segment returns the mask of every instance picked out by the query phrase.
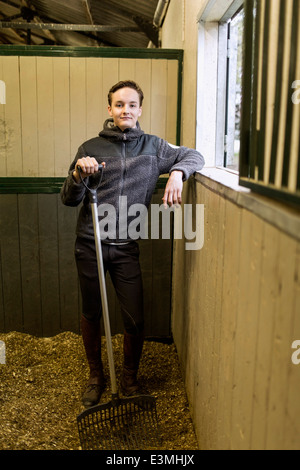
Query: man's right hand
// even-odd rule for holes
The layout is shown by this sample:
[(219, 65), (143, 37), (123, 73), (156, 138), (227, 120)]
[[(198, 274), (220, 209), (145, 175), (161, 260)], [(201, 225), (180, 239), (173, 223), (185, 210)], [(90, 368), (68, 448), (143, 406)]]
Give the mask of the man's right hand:
[[(78, 160), (76, 164), (75, 169), (73, 172), (73, 177), (78, 184), (81, 180), (78, 168), (79, 165), (81, 169), (81, 176), (83, 179), (97, 172), (99, 168), (99, 164), (95, 158), (87, 156), (82, 158)], [(105, 166), (105, 164), (103, 161), (102, 165)]]

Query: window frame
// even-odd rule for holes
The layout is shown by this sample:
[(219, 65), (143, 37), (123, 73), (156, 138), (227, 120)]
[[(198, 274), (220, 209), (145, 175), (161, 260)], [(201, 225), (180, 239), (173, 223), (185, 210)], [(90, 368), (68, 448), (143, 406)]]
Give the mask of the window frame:
[(238, 174), (236, 171), (226, 168), (224, 164), (225, 125), (226, 117), (227, 51), (228, 20), (234, 16), (244, 5), (244, 0), (233, 0), (229, 2), (225, 0), (209, 0), (204, 9), (200, 11), (197, 18), (198, 24), (198, 52), (197, 75), (197, 105), (196, 148), (204, 154), (206, 158), (206, 167), (219, 167), (231, 172)]

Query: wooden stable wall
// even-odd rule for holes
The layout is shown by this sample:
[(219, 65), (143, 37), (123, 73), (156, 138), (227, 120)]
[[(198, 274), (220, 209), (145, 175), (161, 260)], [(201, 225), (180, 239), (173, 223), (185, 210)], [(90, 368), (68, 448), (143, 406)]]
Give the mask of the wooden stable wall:
[[(63, 331), (79, 332), (79, 321), (81, 313), (81, 298), (74, 257), (75, 231), (78, 209), (62, 206), (59, 194), (6, 194), (0, 196), (0, 212), (1, 216), (0, 233), (1, 246), (0, 259), (0, 332), (20, 331), (39, 336), (52, 336)], [(144, 283), (146, 335), (152, 337), (170, 337), (170, 333), (172, 244), (170, 240), (142, 240), (140, 244), (141, 262)], [(123, 333), (123, 326), (119, 305), (109, 276), (107, 276), (108, 297), (112, 334)], [(164, 191), (159, 186), (151, 201), (159, 205)]]
[[(182, 55), (181, 51), (120, 50), (101, 48), (71, 48), (19, 47), (1, 46), (0, 55), (0, 79), (6, 84), (6, 104), (0, 104), (0, 331), (8, 332), (14, 330), (37, 335), (50, 336), (65, 330), (78, 332), (81, 309), (81, 301), (73, 252), (78, 209), (63, 206), (58, 193), (79, 145), (87, 139), (96, 136), (109, 116), (107, 110), (107, 93), (112, 84), (123, 79), (133, 79), (139, 83), (145, 94), (143, 113), (140, 123), (143, 130), (158, 135), (174, 144), (178, 143), (180, 136), (177, 118), (180, 108), (180, 100)], [(156, 337), (170, 336), (172, 240), (143, 240), (141, 244), (141, 259), (145, 288), (146, 335)], [(109, 278), (108, 279), (109, 303), (111, 315), (112, 333), (121, 333), (123, 329), (118, 303)], [(166, 178), (160, 178), (152, 202), (160, 205)]]
[[(292, 363), (293, 342), (300, 339), (300, 271), (300, 256), (299, 215), (254, 195), (244, 195), (233, 190), (224, 190), (224, 186), (199, 174), (196, 180), (190, 181), (185, 192), (185, 202), (204, 204), (204, 247), (199, 251), (184, 251), (184, 241), (175, 241), (173, 276), (173, 303), (172, 323), (174, 337), (182, 364), (193, 418), (201, 449), (257, 449), (300, 449), (300, 366)], [(295, 227), (294, 236), (290, 230)]]
[[(3, 45), (0, 50), (0, 78), (6, 85), (6, 105), (0, 105), (0, 176), (15, 177), (64, 177), (80, 144), (86, 140), (98, 135), (105, 120), (110, 117), (107, 111), (107, 95), (111, 86), (120, 80), (131, 79), (136, 80), (144, 91), (145, 99), (140, 123), (143, 130), (166, 139), (174, 145), (177, 140), (177, 121), (179, 61), (180, 51), (174, 53), (154, 52), (137, 51), (117, 52), (121, 57), (115, 56), (104, 48), (76, 49), (71, 56), (73, 50), (36, 48), (29, 49), (30, 55), (20, 55), (28, 53), (28, 49), (18, 48), (12, 49)], [(1, 55), (15, 51), (15, 55)], [(101, 57), (105, 53), (112, 57)]]

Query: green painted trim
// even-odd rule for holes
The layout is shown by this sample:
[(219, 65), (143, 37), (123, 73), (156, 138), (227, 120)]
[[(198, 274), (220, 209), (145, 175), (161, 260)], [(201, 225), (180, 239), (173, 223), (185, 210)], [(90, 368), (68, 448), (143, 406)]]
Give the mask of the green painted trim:
[(42, 177), (38, 178), (32, 177), (0, 177), (0, 194), (26, 194), (47, 193), (49, 194), (54, 193), (58, 193), (60, 190), (65, 178), (54, 178)]
[(265, 145), (266, 127), (267, 105), (267, 80), (269, 69), (269, 42), (270, 20), (271, 0), (265, 0), (264, 13), (264, 27), (262, 40), (263, 42), (262, 74), (261, 83), (261, 88), (260, 92), (261, 96), (260, 117), (260, 127), (258, 135), (257, 160), (258, 172), (259, 176), (259, 180), (264, 180), (265, 172)]
[[(251, 89), (251, 82), (249, 87), (250, 99), (247, 105), (250, 115), (249, 119), (250, 119), (249, 147), (246, 170), (243, 170), (243, 175), (248, 175), (248, 165), (250, 165), (249, 172), (249, 176), (254, 179), (255, 175), (255, 171), (257, 152), (259, 133), (257, 130), (257, 125), (258, 105), (257, 100), (252, 97), (257, 97), (259, 83), (258, 80), (259, 76), (258, 72), (259, 66), (259, 58), (260, 38), (261, 12), (262, 8), (260, 0), (253, 3), (251, 15), (254, 16), (254, 3), (256, 7), (256, 15), (255, 22), (253, 22), (253, 43), (252, 48), (253, 64), (253, 68), (246, 72), (253, 77), (252, 92)], [(246, 39), (252, 41), (252, 37)], [(250, 111), (252, 106), (252, 112)], [(244, 77), (245, 81), (246, 77)]]
[(249, 135), (251, 124), (250, 104), (251, 100), (251, 82), (248, 77), (251, 77), (252, 67), (252, 59), (253, 47), (252, 43), (253, 29), (253, 16), (254, 0), (248, 0), (245, 4), (244, 36), (243, 43), (243, 67), (242, 90), (242, 99), (241, 122), (241, 144), (239, 162), (239, 166), (240, 174), (244, 176), (248, 174), (249, 156)]
[(290, 192), (284, 188), (279, 188), (274, 185), (270, 184), (267, 185), (263, 183), (253, 180), (247, 178), (239, 177), (239, 185), (250, 189), (254, 192), (270, 198), (275, 199), (282, 202), (291, 204), (299, 209), (300, 205), (300, 191), (294, 192)]
[(91, 47), (80, 47), (58, 46), (43, 46), (9, 45), (0, 45), (0, 56), (35, 56), (70, 57), (100, 57), (137, 58), (161, 59), (176, 60), (182, 61), (183, 54), (183, 50), (177, 49), (127, 48)]
[(182, 99), (182, 91), (183, 69), (183, 51), (181, 51), (182, 53), (180, 59), (178, 59), (178, 78), (177, 82), (178, 82), (177, 103), (177, 115), (176, 134), (176, 145), (179, 146), (181, 145), (181, 121)]
[[(66, 178), (54, 177), (0, 177), (0, 194), (52, 194), (59, 193), (64, 182)], [(156, 191), (165, 187), (168, 178), (161, 176), (158, 181), (155, 189)]]
[(271, 152), (270, 162), (269, 183), (274, 184), (276, 175), (277, 153), (278, 149), (280, 121), (281, 113), (281, 100), (282, 92), (283, 74), (284, 52), (285, 46), (286, 20), (286, 2), (281, 2), (280, 6), (279, 23), (279, 30), (277, 46), (277, 52), (278, 50), (277, 59), (276, 82), (275, 98), (274, 111), (274, 117)]
[[(281, 181), (282, 186), (287, 187), (289, 183), (289, 176), (291, 163), (290, 158), (293, 122), (293, 118), (295, 111), (295, 107), (290, 95), (291, 93), (289, 89), (287, 92), (287, 100), (285, 136), (284, 152), (283, 159), (282, 182)], [(288, 83), (292, 84), (295, 79), (297, 79), (297, 56), (299, 53), (299, 45), (297, 39), (299, 35), (298, 31), (300, 26), (298, 18), (299, 18), (299, 0), (293, 0), (292, 26), (291, 37), (291, 46), (289, 62), (289, 76)]]

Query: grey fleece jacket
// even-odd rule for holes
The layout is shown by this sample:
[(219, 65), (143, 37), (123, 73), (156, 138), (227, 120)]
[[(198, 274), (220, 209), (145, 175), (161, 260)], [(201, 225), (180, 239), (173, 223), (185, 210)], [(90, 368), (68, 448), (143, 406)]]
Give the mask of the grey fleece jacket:
[[(116, 238), (110, 242), (129, 240), (118, 235), (119, 207), (119, 196), (127, 196), (127, 208), (134, 204), (142, 204), (148, 209), (159, 176), (177, 170), (182, 170), (185, 182), (194, 172), (202, 169), (204, 165), (204, 157), (195, 150), (184, 147), (173, 147), (166, 141), (158, 137), (144, 133), (138, 124), (136, 128), (123, 131), (114, 126), (112, 119), (108, 119), (98, 137), (88, 140), (79, 147), (77, 154), (69, 169), (69, 174), (64, 183), (61, 190), (61, 198), (64, 205), (76, 207), (83, 202), (78, 219), (76, 231), (77, 236), (92, 239), (94, 235), (91, 209), (87, 190), (82, 183), (76, 183), (72, 176), (76, 163), (80, 158), (88, 156), (93, 157), (100, 163), (105, 162), (106, 166), (100, 185), (97, 192), (98, 198), (98, 204), (110, 204), (115, 208), (117, 223)], [(84, 180), (88, 187), (92, 187), (97, 184), (98, 174), (94, 174)], [(128, 217), (128, 226), (134, 217)]]

